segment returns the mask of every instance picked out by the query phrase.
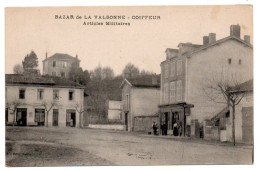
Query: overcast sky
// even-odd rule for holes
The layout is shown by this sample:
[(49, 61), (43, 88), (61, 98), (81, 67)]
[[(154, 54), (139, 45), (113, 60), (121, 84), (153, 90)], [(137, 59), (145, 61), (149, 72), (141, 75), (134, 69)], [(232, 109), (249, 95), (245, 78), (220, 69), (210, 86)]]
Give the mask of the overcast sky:
[[(76, 53), (81, 61), (80, 65), (83, 69), (92, 70), (99, 64), (103, 66), (111, 66), (114, 70), (115, 74), (120, 74), (127, 63), (131, 62), (140, 68), (160, 74), (160, 64), (165, 58), (165, 48), (176, 48), (179, 43), (191, 42), (197, 44), (202, 44), (202, 36), (207, 35), (211, 32), (216, 33), (217, 40), (223, 38), (229, 35), (229, 27), (233, 24), (241, 24), (241, 38), (245, 35), (250, 35), (252, 44), (253, 29), (252, 31), (252, 6), (180, 6), (158, 7), (85, 7), (63, 8), (6, 8), (6, 73), (12, 73), (14, 65), (22, 62), (23, 58), (33, 49), (39, 58), (39, 68), (42, 73), (42, 60), (45, 59), (46, 50), (49, 56), (58, 53), (66, 53), (76, 57)], [(114, 21), (112, 20), (94, 20), (93, 15), (126, 15), (126, 20), (114, 20), (117, 22), (129, 22), (131, 26), (84, 26), (83, 22), (99, 21), (97, 22)], [(91, 16), (92, 20), (59, 20), (55, 19), (55, 15), (70, 15)], [(132, 20), (131, 16), (160, 16), (160, 20)]]

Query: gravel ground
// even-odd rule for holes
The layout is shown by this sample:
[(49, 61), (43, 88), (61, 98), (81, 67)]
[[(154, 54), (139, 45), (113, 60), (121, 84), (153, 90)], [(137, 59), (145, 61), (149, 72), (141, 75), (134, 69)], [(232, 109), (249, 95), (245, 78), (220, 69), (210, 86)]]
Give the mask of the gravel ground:
[(187, 164), (252, 164), (253, 148), (245, 148), (207, 144), (185, 141), (174, 141), (169, 138), (163, 138), (151, 136), (145, 136), (139, 133), (133, 133), (121, 131), (115, 131), (88, 129), (66, 128), (25, 127), (7, 127), (6, 132), (6, 166), (68, 166), (107, 165), (164, 165)]

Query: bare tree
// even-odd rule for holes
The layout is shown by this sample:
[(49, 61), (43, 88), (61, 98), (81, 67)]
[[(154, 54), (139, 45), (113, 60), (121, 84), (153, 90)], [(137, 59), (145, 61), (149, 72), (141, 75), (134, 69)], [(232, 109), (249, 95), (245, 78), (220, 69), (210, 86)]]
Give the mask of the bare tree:
[(46, 114), (46, 122), (45, 126), (48, 127), (48, 121), (49, 113), (53, 107), (57, 105), (55, 101), (52, 101), (48, 103), (49, 102), (43, 101), (41, 105), (42, 106), (44, 107)]
[(204, 84), (203, 86), (202, 84), (202, 90), (207, 98), (216, 103), (219, 103), (226, 104), (228, 108), (232, 106), (232, 140), (234, 147), (235, 145), (235, 109), (236, 107), (241, 101), (245, 96), (246, 92), (245, 90), (242, 90), (241, 85), (242, 82), (237, 81), (237, 79), (234, 79), (234, 75), (228, 78), (226, 78), (221, 74), (222, 75), (218, 79), (217, 77), (213, 77), (210, 79), (204, 79), (206, 80)]
[(77, 102), (75, 106), (76, 111), (80, 114), (80, 128), (82, 128), (82, 123), (83, 117), (82, 114), (87, 110), (84, 110), (82, 106), (79, 106), (81, 105)]
[(16, 64), (13, 68), (13, 73), (16, 74), (23, 74), (24, 71), (22, 65), (20, 64)]
[(12, 111), (13, 115), (13, 127), (15, 123), (15, 117), (16, 119), (15, 115), (17, 111), (17, 108), (22, 105), (24, 105), (24, 103), (23, 103), (18, 100), (14, 100), (11, 102), (7, 102), (6, 104), (6, 108), (7, 106), (8, 110)]

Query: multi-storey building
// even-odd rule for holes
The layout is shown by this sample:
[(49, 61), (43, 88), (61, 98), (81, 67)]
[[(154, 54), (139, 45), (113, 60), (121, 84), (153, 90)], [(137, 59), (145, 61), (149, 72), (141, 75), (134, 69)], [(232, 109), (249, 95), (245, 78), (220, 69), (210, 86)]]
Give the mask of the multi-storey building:
[(64, 127), (67, 126), (78, 127), (82, 126), (82, 117), (84, 94), (84, 87), (76, 83), (63, 79), (56, 77), (43, 77), (45, 76), (32, 77), (24, 75), (10, 74), (6, 74), (6, 84), (5, 88), (6, 94), (6, 125), (20, 125), (24, 126), (31, 125), (43, 125), (54, 126)]
[(43, 75), (46, 75), (55, 76), (68, 78), (70, 69), (72, 65), (74, 65), (79, 66), (80, 64), (80, 59), (79, 61), (77, 54), (76, 57), (73, 57), (67, 54), (57, 53), (49, 57), (47, 57), (47, 53), (46, 52), (46, 57), (43, 61)]
[(230, 36), (224, 38), (216, 41), (216, 33), (209, 33), (209, 36), (203, 36), (203, 45), (199, 45), (190, 43), (181, 43), (178, 45), (178, 49), (166, 49), (166, 60), (161, 63), (161, 98), (159, 107), (160, 113), (160, 122), (162, 123), (166, 122), (169, 131), (171, 132), (173, 128), (173, 124), (176, 122), (180, 125), (182, 134), (185, 135), (191, 124), (191, 120), (197, 119), (199, 121), (212, 117), (227, 105), (216, 103), (210, 100), (204, 95), (202, 90), (205, 82), (210, 78), (222, 76), (226, 79), (230, 79), (238, 76), (241, 82), (248, 80), (253, 78), (253, 48), (250, 42), (250, 37), (246, 34), (243, 41), (240, 37), (240, 25), (232, 25), (230, 28)]

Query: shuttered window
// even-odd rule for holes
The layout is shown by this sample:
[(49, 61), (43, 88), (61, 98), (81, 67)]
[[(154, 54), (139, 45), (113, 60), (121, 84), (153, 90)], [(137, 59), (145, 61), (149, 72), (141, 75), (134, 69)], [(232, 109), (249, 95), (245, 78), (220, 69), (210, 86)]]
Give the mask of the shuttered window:
[(176, 86), (175, 82), (171, 82), (170, 85), (170, 103), (174, 103), (176, 98), (175, 95), (176, 97), (175, 90), (176, 89), (175, 86), (176, 88), (175, 84)]
[(177, 101), (181, 101), (182, 99), (182, 80), (178, 80), (177, 83)]

